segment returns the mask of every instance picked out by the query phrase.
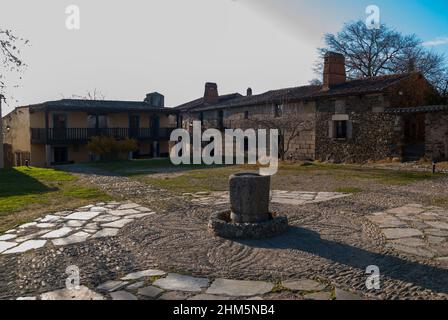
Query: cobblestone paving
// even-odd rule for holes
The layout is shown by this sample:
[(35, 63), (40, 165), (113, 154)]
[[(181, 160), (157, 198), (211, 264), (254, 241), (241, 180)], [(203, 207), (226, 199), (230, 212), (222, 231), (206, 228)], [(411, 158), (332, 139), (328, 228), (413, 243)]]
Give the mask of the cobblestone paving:
[(72, 211), (66, 211), (49, 214), (32, 222), (21, 225), (14, 229), (7, 231), (4, 235), (0, 236), (0, 253), (4, 255), (9, 254), (21, 253), (40, 248), (45, 246), (48, 241), (52, 242), (54, 246), (59, 247), (84, 242), (88, 239), (109, 237), (116, 236), (121, 228), (137, 219), (156, 214), (149, 209), (134, 203), (108, 202), (85, 206)]
[[(321, 202), (292, 205), (273, 203), (272, 210), (287, 215), (290, 222), (290, 231), (276, 238), (253, 241), (231, 241), (211, 236), (207, 229), (210, 214), (227, 206), (227, 202), (220, 205), (203, 205), (193, 202), (195, 196), (176, 194), (158, 189), (134, 179), (104, 173), (84, 172), (80, 171), (78, 175), (85, 184), (93, 184), (118, 199), (129, 200), (154, 209), (159, 214), (137, 219), (123, 226), (118, 237), (96, 238), (57, 249), (49, 238), (43, 247), (20, 254), (0, 254), (0, 299), (38, 299), (43, 294), (61, 290), (65, 284), (67, 266), (76, 265), (81, 271), (81, 289), (76, 296), (107, 299), (125, 297), (168, 299), (210, 298), (223, 297), (231, 299), (232, 295), (223, 295), (221, 290), (208, 290), (218, 278), (223, 287), (232, 281), (259, 281), (275, 284), (274, 290), (259, 296), (241, 297), (251, 299), (303, 299), (305, 294), (293, 290), (315, 288), (319, 291), (307, 293), (307, 298), (329, 299), (335, 296), (350, 298), (354, 296), (369, 299), (448, 299), (448, 261), (400, 252), (389, 246), (390, 242), (399, 239), (388, 239), (382, 229), (401, 229), (392, 227), (384, 228), (368, 219), (373, 213), (382, 212), (416, 202), (424, 203), (426, 194), (440, 194), (445, 192), (448, 179), (421, 182), (408, 186), (393, 186), (375, 185), (365, 192)], [(137, 274), (123, 279), (131, 273), (147, 269), (165, 271), (209, 280), (207, 289), (199, 280), (200, 292), (164, 289), (172, 280), (155, 283), (161, 276), (149, 277)], [(298, 190), (332, 190), (324, 177), (320, 179), (292, 181)], [(381, 290), (366, 289), (366, 268), (370, 265), (377, 265), (381, 272)], [(402, 232), (418, 244), (420, 232), (426, 235), (426, 231), (413, 226)], [(110, 293), (96, 288), (109, 281), (109, 286), (118, 288)], [(443, 228), (439, 225), (440, 232), (434, 237), (444, 237)], [(59, 291), (61, 296), (71, 296), (71, 292)], [(303, 280), (317, 281), (320, 285), (307, 282), (294, 283)], [(319, 285), (326, 287), (320, 292)]]
[(318, 281), (307, 279), (299, 279), (276, 283), (265, 281), (234, 280), (220, 278), (212, 279), (204, 277), (196, 277), (172, 273), (167, 273), (161, 270), (151, 269), (131, 273), (119, 279), (106, 281), (93, 289), (86, 287), (60, 289), (43, 293), (36, 296), (30, 295), (16, 298), (16, 300), (137, 300), (156, 300), (160, 299), (193, 300), (257, 300), (272, 299), (278, 297), (277, 291), (288, 290), (289, 296), (299, 300), (363, 300), (360, 295), (327, 285)]
[[(273, 190), (271, 193), (271, 203), (291, 205), (301, 205), (313, 203), (318, 203), (346, 197), (350, 196), (348, 194), (333, 192), (317, 192), (295, 191), (291, 191)], [(184, 196), (191, 199), (193, 203), (204, 206), (215, 206), (229, 203), (229, 192), (226, 191), (222, 192), (209, 192), (185, 193)]]
[(428, 207), (418, 204), (410, 204), (405, 206), (388, 210), (370, 215), (368, 219), (380, 227), (387, 241), (387, 245), (402, 254), (434, 259), (441, 262), (448, 262), (448, 210), (432, 206)]

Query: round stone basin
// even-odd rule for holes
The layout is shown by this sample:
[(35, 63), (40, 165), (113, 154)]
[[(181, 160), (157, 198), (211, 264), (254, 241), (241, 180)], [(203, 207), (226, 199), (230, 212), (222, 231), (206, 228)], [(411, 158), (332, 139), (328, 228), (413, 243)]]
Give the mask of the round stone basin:
[(288, 230), (288, 220), (286, 216), (274, 214), (268, 214), (268, 220), (258, 223), (236, 223), (231, 220), (231, 212), (228, 210), (214, 213), (210, 217), (208, 228), (211, 233), (216, 236), (228, 239), (261, 239), (273, 237), (282, 234)]

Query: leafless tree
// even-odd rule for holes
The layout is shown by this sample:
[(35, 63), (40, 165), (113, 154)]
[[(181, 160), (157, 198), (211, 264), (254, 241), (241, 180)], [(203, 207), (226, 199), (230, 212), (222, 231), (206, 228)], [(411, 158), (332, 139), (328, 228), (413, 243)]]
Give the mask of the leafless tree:
[(448, 65), (444, 70), (435, 76), (433, 81), (435, 85), (436, 88), (444, 99), (444, 103), (448, 103)]
[(8, 29), (4, 29), (0, 27), (0, 94), (4, 97), (6, 93), (7, 83), (8, 81), (8, 85), (13, 87), (17, 87), (17, 84), (13, 84), (7, 80), (7, 75), (14, 73), (21, 73), (26, 66), (26, 65), (20, 57), (21, 53), (21, 48), (29, 43), (29, 41), (15, 35), (12, 31)]
[(326, 34), (324, 38), (327, 47), (318, 49), (320, 60), (315, 66), (315, 71), (322, 74), (323, 66), (323, 57), (327, 51), (334, 51), (345, 55), (346, 59), (346, 70), (349, 79), (356, 79), (366, 77), (378, 76), (388, 74), (418, 71), (423, 73), (427, 79), (437, 87), (446, 67), (446, 61), (445, 56), (426, 49), (416, 35), (405, 35), (389, 28), (384, 24), (378, 29), (368, 29), (364, 21), (359, 21), (346, 24), (341, 31), (336, 34)]
[(322, 81), (316, 78), (313, 79), (309, 81), (309, 85), (314, 85), (312, 86), (316, 85), (317, 86), (322, 85)]
[[(105, 95), (99, 90), (95, 88), (93, 91), (87, 91), (85, 95), (73, 95), (69, 98), (72, 99), (91, 100), (105, 100)], [(65, 98), (65, 96), (61, 94), (62, 98)]]
[(291, 111), (278, 117), (274, 117), (270, 114), (257, 115), (257, 117), (249, 120), (246, 120), (250, 127), (260, 129), (277, 129), (279, 133), (279, 156), (281, 160), (285, 160), (287, 155), (290, 151), (292, 144), (294, 140), (300, 138), (303, 133), (312, 129), (313, 122), (304, 118), (304, 116), (295, 111)]

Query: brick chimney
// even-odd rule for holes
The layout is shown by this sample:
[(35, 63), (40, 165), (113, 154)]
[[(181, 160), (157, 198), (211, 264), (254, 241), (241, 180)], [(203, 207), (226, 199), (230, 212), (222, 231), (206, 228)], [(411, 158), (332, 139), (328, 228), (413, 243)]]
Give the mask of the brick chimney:
[(204, 103), (208, 103), (210, 104), (217, 103), (219, 98), (217, 85), (218, 84), (214, 83), (207, 82), (205, 85), (204, 99)]
[(252, 88), (249, 87), (247, 90), (247, 96), (252, 96), (253, 93)]
[(323, 84), (323, 90), (330, 90), (333, 86), (344, 83), (346, 81), (345, 60), (344, 55), (338, 53), (332, 52), (328, 52), (325, 54), (324, 61)]

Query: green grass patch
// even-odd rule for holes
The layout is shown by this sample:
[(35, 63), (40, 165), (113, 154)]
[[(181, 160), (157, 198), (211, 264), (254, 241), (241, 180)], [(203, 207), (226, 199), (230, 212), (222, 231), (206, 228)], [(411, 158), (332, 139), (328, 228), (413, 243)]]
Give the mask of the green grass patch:
[(59, 210), (75, 208), (92, 202), (103, 201), (111, 198), (98, 189), (92, 188), (82, 185), (77, 182), (77, 178), (69, 173), (53, 169), (18, 167), (11, 169), (4, 169), (0, 170), (0, 232), (5, 231), (15, 226), (32, 220), (46, 213)]
[[(405, 185), (429, 179), (434, 179), (443, 175), (439, 174), (434, 175), (426, 172), (419, 172), (397, 171), (386, 169), (379, 169), (356, 165), (347, 165), (325, 164), (314, 162), (308, 162), (304, 164), (298, 163), (294, 164), (288, 163), (284, 163), (280, 164), (278, 173), (274, 179), (274, 183), (273, 188), (285, 188), (285, 184), (280, 181), (288, 182), (289, 178), (302, 176), (313, 177), (320, 177), (329, 181), (334, 181), (341, 186), (334, 191), (351, 194), (363, 192), (362, 188), (346, 185), (358, 181), (361, 183), (368, 181), (378, 184), (393, 185)], [(220, 166), (222, 167), (191, 168), (185, 167), (184, 170), (178, 170), (172, 173), (167, 172), (165, 175), (142, 174), (134, 176), (146, 183), (147, 183), (159, 188), (181, 193), (192, 193), (200, 191), (223, 191), (228, 189), (228, 179), (230, 175), (237, 172), (258, 170), (256, 166)]]
[(235, 170), (235, 168), (224, 167), (222, 168), (212, 168), (205, 170), (193, 170), (177, 173), (170, 177), (167, 175), (163, 178), (155, 178), (150, 175), (142, 178), (144, 182), (163, 189), (181, 193), (191, 193), (203, 191), (218, 191), (227, 190), (228, 186), (228, 178)]
[(443, 176), (443, 174), (434, 174), (427, 172), (422, 172), (400, 171), (396, 170), (372, 168), (360, 165), (352, 165), (332, 164), (313, 162), (314, 163), (298, 164), (281, 164), (279, 174), (282, 175), (325, 175), (342, 180), (351, 179), (368, 180), (372, 180), (379, 183), (390, 185), (405, 185), (429, 179), (437, 178)]
[(79, 199), (96, 199), (101, 197), (104, 198), (104, 194), (99, 189), (91, 188), (86, 188), (75, 186), (71, 186), (73, 187), (68, 188), (68, 190), (64, 190), (62, 193), (63, 196), (69, 197), (73, 197)]

